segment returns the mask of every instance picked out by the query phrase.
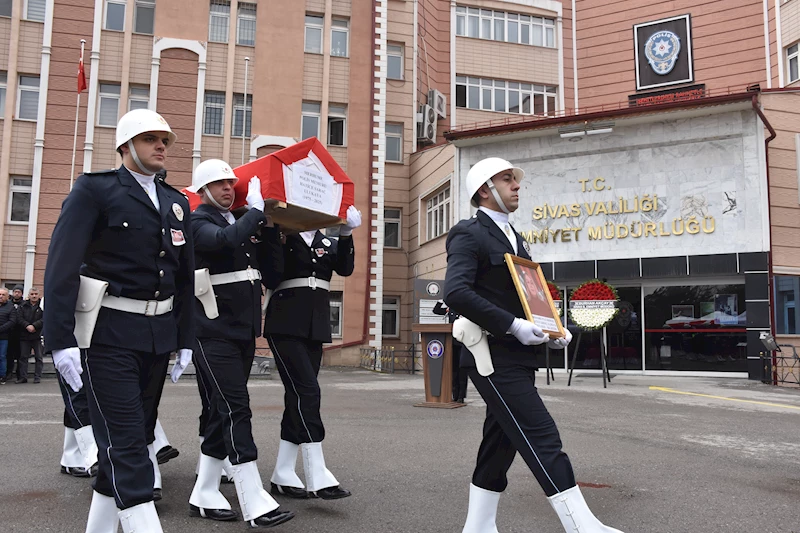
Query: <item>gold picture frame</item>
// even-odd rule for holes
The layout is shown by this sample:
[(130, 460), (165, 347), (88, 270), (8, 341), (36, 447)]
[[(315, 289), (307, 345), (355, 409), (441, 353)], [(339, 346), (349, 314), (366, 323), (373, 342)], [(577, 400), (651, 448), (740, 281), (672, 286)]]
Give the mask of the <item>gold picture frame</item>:
[(553, 339), (565, 337), (564, 327), (560, 319), (560, 314), (555, 306), (542, 270), (540, 264), (506, 252), (504, 257), (508, 267), (527, 319), (538, 326)]

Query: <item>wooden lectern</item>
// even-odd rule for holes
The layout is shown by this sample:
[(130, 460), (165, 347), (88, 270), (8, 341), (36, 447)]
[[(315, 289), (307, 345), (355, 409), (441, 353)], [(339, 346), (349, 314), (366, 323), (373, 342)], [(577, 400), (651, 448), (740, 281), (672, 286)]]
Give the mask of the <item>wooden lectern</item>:
[(467, 404), (452, 401), (452, 383), (453, 353), (452, 324), (422, 324), (418, 323), (412, 325), (412, 331), (420, 333), (421, 337), (423, 364), (423, 370), (425, 382), (425, 402), (413, 405), (419, 407), (444, 408), (453, 408), (462, 407)]

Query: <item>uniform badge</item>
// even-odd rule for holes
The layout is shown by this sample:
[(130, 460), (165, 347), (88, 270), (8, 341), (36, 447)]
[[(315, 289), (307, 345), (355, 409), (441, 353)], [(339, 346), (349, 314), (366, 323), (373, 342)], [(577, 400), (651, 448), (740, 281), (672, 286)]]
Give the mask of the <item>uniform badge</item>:
[(172, 241), (173, 246), (181, 246), (185, 244), (185, 238), (182, 230), (170, 229)]
[(326, 238), (325, 238), (321, 241), (324, 246), (328, 247), (332, 244), (330, 240)]
[(318, 248), (314, 250), (316, 251), (315, 252), (318, 257), (321, 257), (325, 255), (326, 253), (326, 251), (322, 248)]
[(674, 33), (670, 31), (659, 31), (650, 36), (645, 45), (645, 55), (651, 67), (656, 74), (661, 75), (666, 75), (672, 71), (677, 61), (681, 47), (680, 42), (680, 38)]
[(523, 240), (523, 247), (528, 255), (530, 256), (531, 253), (530, 246), (527, 240)]
[(179, 221), (183, 221), (184, 217), (184, 212), (181, 206), (177, 203), (173, 203), (172, 206), (172, 210), (176, 217)]

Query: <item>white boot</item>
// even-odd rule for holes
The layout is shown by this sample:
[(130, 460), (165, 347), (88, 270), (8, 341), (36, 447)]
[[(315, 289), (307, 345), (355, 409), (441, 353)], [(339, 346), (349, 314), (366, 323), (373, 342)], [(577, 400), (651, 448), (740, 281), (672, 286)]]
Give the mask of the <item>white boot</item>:
[(154, 476), (154, 489), (162, 489), (162, 480), (159, 466), (157, 460), (154, 446), (155, 445), (151, 444), (147, 446), (149, 457), (153, 466)]
[(117, 533), (119, 526), (119, 510), (116, 505), (114, 498), (103, 495), (95, 491), (93, 495), (87, 522), (86, 533)]
[(470, 484), (468, 515), (462, 533), (498, 533), (496, 523), (497, 509), (501, 493), (487, 490)]
[(295, 470), (298, 452), (300, 447), (296, 444), (284, 440), (280, 440), (279, 449), (275, 467), (271, 478), (271, 482), (281, 486), (285, 486), (303, 489), (305, 488), (301, 480), (297, 475)]
[(75, 430), (75, 437), (86, 466), (84, 467), (88, 470), (98, 462), (98, 450), (91, 424)]
[(121, 525), (124, 533), (163, 533), (159, 518), (154, 503), (151, 501), (126, 509), (122, 510), (118, 513)]
[(578, 486), (576, 486), (548, 498), (552, 506), (557, 513), (566, 532), (571, 533), (579, 532), (582, 533), (622, 533), (621, 531), (604, 525), (596, 518), (588, 507)]
[(234, 481), (244, 521), (248, 522), (264, 515), (278, 508), (279, 504), (263, 489), (263, 485), (255, 460), (244, 464), (233, 465)]
[(231, 510), (230, 504), (219, 490), (220, 481), (223, 465), (223, 461), (206, 455), (200, 454), (198, 476), (189, 500), (190, 504), (200, 508), (200, 514), (203, 515), (205, 509), (221, 510), (220, 509)]
[(75, 434), (75, 430), (65, 427), (65, 431), (62, 455), (60, 462), (62, 467), (73, 468), (86, 468), (84, 459), (81, 453)]
[(222, 481), (229, 483), (233, 483), (234, 481), (233, 466), (228, 457), (223, 460), (223, 472), (224, 472)]
[(160, 420), (157, 419), (154, 431), (154, 435), (155, 439), (153, 443), (156, 452), (160, 451), (161, 449), (170, 445), (162, 426), (160, 423)]
[(300, 445), (302, 453), (306, 483), (306, 490), (309, 492), (315, 492), (325, 488), (338, 486), (339, 483), (330, 471), (326, 467), (324, 456), (322, 450), (322, 443), (318, 442), (314, 443), (304, 443)]

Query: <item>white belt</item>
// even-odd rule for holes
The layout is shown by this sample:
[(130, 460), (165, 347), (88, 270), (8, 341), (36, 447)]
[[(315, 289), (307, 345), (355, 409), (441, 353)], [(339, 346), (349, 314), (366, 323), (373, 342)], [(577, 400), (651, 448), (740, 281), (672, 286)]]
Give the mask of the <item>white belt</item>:
[(313, 277), (301, 278), (297, 278), (286, 280), (280, 283), (274, 292), (286, 289), (299, 288), (311, 288), (312, 290), (321, 289), (326, 291), (330, 291), (330, 283), (331, 282)]
[(130, 313), (138, 314), (148, 316), (153, 316), (162, 315), (172, 311), (174, 296), (162, 301), (154, 300), (139, 300), (123, 297), (118, 297), (110, 295), (105, 295), (102, 300), (101, 305), (104, 307)]
[(247, 269), (238, 271), (220, 274), (215, 274), (210, 276), (211, 284), (215, 286), (245, 281), (253, 283), (257, 280), (262, 280), (261, 272), (259, 270), (248, 267)]

